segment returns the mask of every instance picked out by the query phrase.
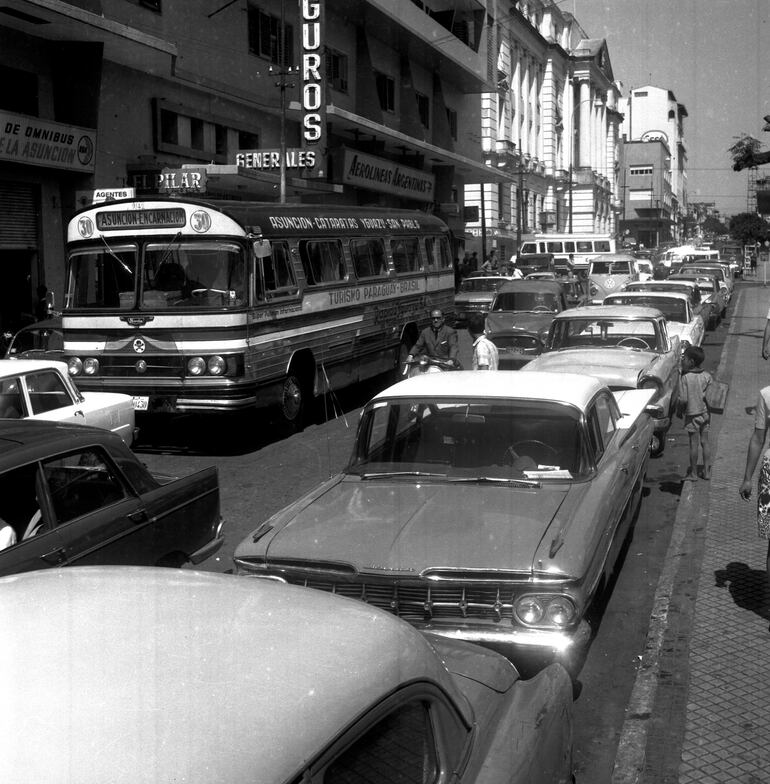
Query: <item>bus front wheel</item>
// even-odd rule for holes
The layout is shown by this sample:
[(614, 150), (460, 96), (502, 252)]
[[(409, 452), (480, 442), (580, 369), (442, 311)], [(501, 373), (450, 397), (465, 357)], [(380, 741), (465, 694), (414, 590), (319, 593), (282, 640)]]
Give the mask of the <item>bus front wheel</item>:
[(284, 380), (281, 401), (281, 414), (285, 423), (296, 430), (302, 429), (308, 408), (310, 392), (307, 383), (296, 373), (290, 372)]

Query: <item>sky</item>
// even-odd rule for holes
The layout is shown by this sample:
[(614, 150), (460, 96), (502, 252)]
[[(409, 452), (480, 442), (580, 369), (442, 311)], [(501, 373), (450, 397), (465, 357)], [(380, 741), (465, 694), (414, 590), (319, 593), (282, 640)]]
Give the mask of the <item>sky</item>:
[[(728, 149), (739, 135), (749, 134), (761, 141), (763, 150), (770, 149), (770, 132), (763, 132), (764, 116), (770, 113), (770, 0), (562, 0), (556, 1), (562, 9), (572, 13), (590, 38), (606, 38), (614, 79), (622, 83), (622, 95), (627, 96), (629, 90), (650, 85), (670, 90), (688, 114), (684, 124), (684, 140), (687, 153), (688, 192), (690, 201), (713, 202), (725, 217), (747, 210), (748, 174), (734, 171)], [(758, 175), (770, 177), (769, 164), (757, 170)]]

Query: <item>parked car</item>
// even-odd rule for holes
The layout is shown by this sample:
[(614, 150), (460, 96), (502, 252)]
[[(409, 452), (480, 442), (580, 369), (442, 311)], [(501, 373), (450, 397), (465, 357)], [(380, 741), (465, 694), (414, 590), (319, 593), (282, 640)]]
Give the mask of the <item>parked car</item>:
[(553, 373), (463, 371), (408, 379), (381, 392), (363, 408), (351, 460), (343, 471), (265, 521), (235, 548), (235, 568), (239, 573), (262, 576), (357, 598), (398, 615), (425, 631), (488, 645), (516, 657), (520, 654), (555, 656), (570, 665), (591, 637), (586, 611), (607, 584), (639, 504), (653, 424), (646, 410), (651, 390), (612, 392), (597, 379), (580, 374), (556, 380)]
[(63, 356), (63, 332), (61, 316), (36, 322), (20, 329), (11, 338), (5, 355), (5, 359), (51, 359), (60, 360)]
[(116, 433), (130, 446), (135, 436), (135, 415), (130, 396), (118, 393), (80, 392), (67, 371), (67, 365), (59, 360), (0, 360), (0, 418), (25, 419), (66, 422), (102, 427)]
[(583, 373), (595, 376), (612, 389), (649, 389), (654, 391), (652, 401), (655, 405), (653, 416), (654, 432), (651, 448), (654, 455), (660, 455), (665, 449), (665, 437), (675, 412), (680, 374), (680, 342), (678, 337), (669, 335), (665, 317), (660, 311), (644, 307), (620, 306), (591, 306), (572, 309), (555, 316), (545, 343), (545, 352), (528, 366), (527, 370)]
[(682, 352), (690, 345), (701, 346), (705, 332), (705, 325), (701, 316), (693, 311), (689, 296), (686, 292), (668, 291), (626, 291), (615, 294), (609, 295), (604, 299), (604, 305), (624, 305), (650, 307), (662, 312), (666, 319), (669, 336), (678, 336)]
[(634, 256), (630, 254), (617, 253), (613, 254), (604, 254), (589, 261), (588, 276), (588, 284), (590, 304), (601, 304), (605, 296), (619, 290), (627, 283), (631, 281), (639, 280), (639, 274)]
[(683, 280), (659, 280), (630, 282), (623, 287), (622, 291), (680, 292), (686, 294), (691, 307), (695, 315), (700, 315), (706, 326), (712, 307), (702, 302), (700, 290), (694, 282)]
[(501, 285), (512, 278), (499, 275), (478, 275), (467, 277), (461, 281), (459, 290), (455, 295), (454, 326), (465, 326), (469, 316), (473, 313), (481, 313), (486, 315), (497, 291)]
[(726, 288), (726, 300), (729, 305), (734, 289), (734, 278), (729, 268), (728, 264), (721, 262), (709, 262), (687, 263), (680, 266), (680, 273), (694, 275), (716, 275), (721, 287)]
[(0, 551), (0, 575), (58, 566), (101, 564), (158, 565), (181, 565), (188, 561), (197, 564), (215, 552), (223, 543), (217, 472), (215, 466), (180, 479), (150, 474), (120, 437), (106, 430), (71, 424), (18, 420), (0, 420), (0, 521), (13, 529), (16, 543)]
[(554, 315), (569, 307), (563, 286), (555, 280), (528, 279), (509, 281), (499, 289), (491, 306), (486, 323), (486, 336), (497, 346), (500, 370), (517, 370), (543, 351), (543, 344)]
[[(715, 275), (702, 275), (679, 270), (669, 275), (668, 281), (687, 281), (697, 286), (701, 294), (701, 301), (704, 307), (704, 317), (707, 329), (714, 329), (726, 315), (727, 305), (726, 291), (721, 287)], [(706, 307), (710, 311), (707, 316)]]

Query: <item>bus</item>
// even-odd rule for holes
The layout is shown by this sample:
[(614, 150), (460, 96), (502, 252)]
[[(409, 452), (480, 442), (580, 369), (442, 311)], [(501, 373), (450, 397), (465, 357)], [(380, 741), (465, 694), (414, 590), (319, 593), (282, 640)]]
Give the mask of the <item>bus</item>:
[(448, 226), (438, 218), (418, 212), (361, 207), (183, 200), (178, 197), (149, 197), (106, 202), (79, 210), (68, 223), (65, 292), (62, 317), (64, 359), (81, 390), (123, 391), (131, 396), (137, 412), (231, 412), (277, 405), (285, 422), (300, 429), (315, 397), (388, 372), (396, 374), (434, 307), (451, 314), (454, 294), (454, 273)]
[(616, 240), (609, 235), (569, 233), (551, 233), (549, 234), (536, 234), (530, 239), (526, 239), (521, 244), (520, 255), (540, 253), (552, 253), (557, 266), (564, 261), (570, 263), (574, 270), (586, 272), (588, 268), (588, 263), (590, 259), (601, 255), (616, 252)]

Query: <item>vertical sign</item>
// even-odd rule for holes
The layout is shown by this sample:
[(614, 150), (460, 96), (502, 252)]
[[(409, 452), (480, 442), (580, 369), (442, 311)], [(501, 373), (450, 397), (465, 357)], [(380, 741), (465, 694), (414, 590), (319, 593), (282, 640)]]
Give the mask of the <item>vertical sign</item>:
[(326, 91), (325, 87), (326, 73), (323, 42), (324, 34), (324, 17), (322, 5), (323, 0), (301, 0), (302, 28), (302, 55), (301, 78), (302, 102), (302, 133), (304, 143), (317, 148), (315, 176), (325, 176)]

